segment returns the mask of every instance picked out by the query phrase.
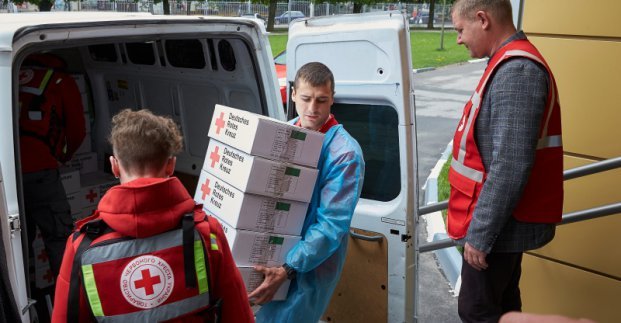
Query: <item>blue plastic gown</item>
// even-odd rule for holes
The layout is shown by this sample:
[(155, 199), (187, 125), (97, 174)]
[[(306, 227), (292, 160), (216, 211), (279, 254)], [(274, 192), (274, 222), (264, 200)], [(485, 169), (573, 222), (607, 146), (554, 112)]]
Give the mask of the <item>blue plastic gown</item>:
[(303, 239), (294, 246), (286, 256), (286, 263), (290, 264), (297, 272), (297, 277), (291, 283), (286, 300), (269, 302), (260, 309), (256, 316), (257, 322), (308, 322), (317, 323), (327, 307), (340, 276), (346, 256), (349, 229), (354, 211), (362, 189), (364, 173), (364, 161), (360, 146), (340, 124), (330, 128), (325, 135), (318, 165), (319, 172), (317, 181), (301, 233)]

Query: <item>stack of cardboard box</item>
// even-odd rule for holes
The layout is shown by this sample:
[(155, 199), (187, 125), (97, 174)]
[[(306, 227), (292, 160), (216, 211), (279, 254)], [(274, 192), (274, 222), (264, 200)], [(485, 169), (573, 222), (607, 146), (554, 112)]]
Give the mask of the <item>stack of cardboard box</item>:
[[(216, 216), (222, 224), (235, 261), (244, 279), (248, 291), (254, 290), (262, 281), (262, 276), (253, 270), (253, 265), (279, 266), (283, 264), (286, 254), (299, 240), (306, 213), (314, 188), (318, 172), (316, 168), (323, 141), (323, 134), (249, 112), (216, 104), (209, 133), (210, 141), (194, 198), (203, 205), (207, 213)], [(288, 281), (277, 292), (274, 299), (285, 299), (288, 288)]]
[(60, 169), (62, 182), (71, 208), (72, 219), (76, 221), (92, 214), (96, 208), (100, 199), (109, 188), (119, 183), (118, 179), (107, 173), (103, 172), (103, 163), (100, 163), (99, 156), (92, 148), (91, 125), (91, 120), (94, 119), (88, 95), (88, 85), (84, 75), (80, 74), (73, 74), (72, 77), (75, 81), (80, 93), (84, 111), (84, 115), (86, 130), (86, 135), (80, 147), (66, 166)]

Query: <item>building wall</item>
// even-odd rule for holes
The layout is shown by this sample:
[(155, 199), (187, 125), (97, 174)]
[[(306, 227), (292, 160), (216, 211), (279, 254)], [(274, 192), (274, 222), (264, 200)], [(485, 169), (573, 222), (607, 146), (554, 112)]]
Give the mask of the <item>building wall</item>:
[[(621, 66), (621, 24), (618, 19), (621, 12), (621, 0), (582, 1), (578, 0), (523, 0), (522, 28), (543, 54), (555, 75), (559, 90), (562, 113), (565, 169), (570, 169), (605, 159), (621, 156)], [(540, 313), (555, 313), (578, 317), (586, 317), (602, 322), (618, 322), (621, 318), (621, 250), (618, 237), (621, 230), (621, 213), (607, 217), (558, 227), (556, 238), (545, 247), (525, 255), (523, 265), (524, 274), (521, 283), (525, 311)], [(621, 168), (599, 174), (566, 181), (564, 213), (621, 202)]]

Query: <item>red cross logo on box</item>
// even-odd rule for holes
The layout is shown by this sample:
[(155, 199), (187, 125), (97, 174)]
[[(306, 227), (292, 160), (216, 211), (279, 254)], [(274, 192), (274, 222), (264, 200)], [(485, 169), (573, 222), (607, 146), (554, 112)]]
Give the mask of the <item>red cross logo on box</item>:
[(48, 261), (48, 257), (47, 253), (45, 249), (42, 249), (38, 256), (36, 257), (42, 262), (46, 262)]
[(54, 281), (54, 276), (51, 271), (51, 269), (48, 269), (43, 277), (43, 279), (50, 283)]
[(94, 192), (93, 189), (90, 189), (88, 194), (85, 196), (87, 200), (88, 200), (92, 203), (94, 202), (96, 197), (97, 197), (97, 193)]
[(142, 279), (134, 281), (134, 284), (136, 289), (140, 288), (144, 288), (145, 293), (146, 295), (150, 295), (154, 294), (154, 290), (153, 286), (162, 282), (159, 275), (151, 276), (149, 269), (144, 269), (142, 270), (141, 271)]
[(217, 162), (219, 162), (221, 156), (218, 154), (219, 150), (219, 146), (216, 146), (213, 152), (211, 153), (209, 158), (211, 159), (211, 168), (215, 168), (214, 167)]
[(202, 200), (205, 200), (206, 196), (209, 195), (210, 195), (211, 189), (209, 186), (210, 180), (208, 179), (206, 179), (205, 183), (201, 185), (202, 196)]
[(215, 120), (216, 132), (216, 134), (219, 134), (221, 129), (225, 126), (224, 117), (224, 112), (221, 112), (219, 117)]

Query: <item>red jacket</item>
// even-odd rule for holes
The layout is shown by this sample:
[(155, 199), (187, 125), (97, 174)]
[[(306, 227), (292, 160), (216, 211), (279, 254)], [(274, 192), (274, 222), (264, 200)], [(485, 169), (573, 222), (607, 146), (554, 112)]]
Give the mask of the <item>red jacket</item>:
[[(58, 168), (58, 158), (51, 151), (50, 144), (46, 142), (46, 137), (51, 138), (54, 142), (58, 142), (58, 150), (64, 151), (61, 163), (69, 160), (74, 153), (80, 146), (85, 136), (85, 119), (80, 92), (73, 78), (66, 74), (46, 68), (30, 67), (22, 67), (19, 78), (20, 86), (20, 143), (22, 158), (22, 170), (26, 173)], [(53, 106), (58, 112), (57, 129), (53, 130), (54, 134), (48, 135), (49, 121), (46, 117)], [(29, 110), (32, 101), (37, 99), (37, 97), (44, 98), (41, 108), (42, 112)], [(37, 93), (44, 88), (44, 93)]]
[[(196, 205), (179, 180), (175, 177), (166, 179), (156, 178), (142, 178), (111, 188), (102, 198), (94, 215), (78, 222), (76, 232), (87, 222), (100, 218), (114, 231), (103, 235), (94, 240), (92, 244), (108, 239), (125, 236), (140, 238), (148, 237), (177, 228), (184, 214), (194, 210), (196, 227), (206, 241), (210, 241), (210, 237), (205, 235), (200, 228), (203, 220), (207, 221), (205, 213)], [(212, 296), (216, 299), (222, 299), (222, 314), (223, 322), (253, 322), (254, 318), (247, 297), (245, 286), (234, 262), (227, 241), (220, 225), (215, 218), (208, 218), (209, 230), (216, 235), (218, 250), (208, 248), (211, 283), (210, 288)], [(57, 281), (52, 322), (67, 322), (69, 285), (71, 281), (71, 271), (75, 253), (84, 235), (80, 234), (74, 241), (73, 234), (68, 240), (59, 275)], [(88, 303), (81, 287), (80, 289), (80, 322), (86, 322), (90, 320)], [(193, 320), (185, 318), (184, 322)]]
[(552, 73), (542, 56), (530, 42), (526, 39), (513, 41), (502, 47), (491, 59), (472, 97), (467, 103), (453, 140), (453, 157), (449, 174), (451, 189), (448, 212), (448, 234), (453, 240), (465, 237), (480, 194), (487, 175), (475, 139), (475, 124), (485, 93), (487, 82), (501, 63), (513, 57), (525, 57), (539, 63), (547, 70), (550, 77), (549, 93), (539, 132), (539, 141), (537, 146), (535, 161), (522, 196), (512, 214), (518, 221), (536, 223), (556, 223), (561, 221), (563, 201), (563, 150), (562, 146), (560, 106), (556, 84)]

